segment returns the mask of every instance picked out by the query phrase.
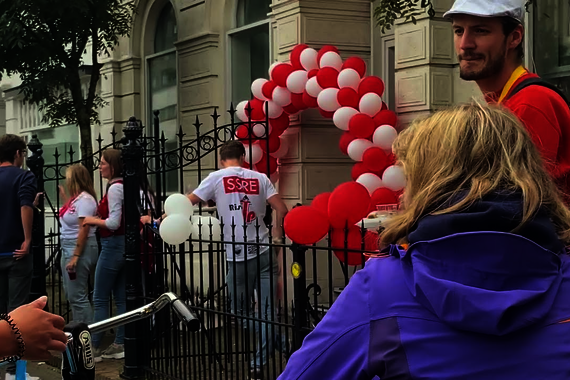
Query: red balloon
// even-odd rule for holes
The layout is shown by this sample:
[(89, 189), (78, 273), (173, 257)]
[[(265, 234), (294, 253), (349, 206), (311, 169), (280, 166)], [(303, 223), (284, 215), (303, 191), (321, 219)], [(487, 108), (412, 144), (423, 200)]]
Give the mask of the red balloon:
[(334, 112), (331, 112), (325, 111), (319, 108), (319, 111), (324, 118), (328, 119), (332, 119), (334, 115)]
[(393, 111), (387, 110), (383, 110), (378, 113), (374, 118), (374, 120), (375, 126), (388, 125), (395, 127), (396, 127), (397, 123), (397, 116)]
[(370, 205), (369, 212), (377, 211), (376, 205), (381, 205), (398, 204), (398, 198), (395, 193), (391, 190), (387, 188), (381, 187), (373, 192), (371, 199)]
[(331, 67), (324, 67), (318, 71), (317, 77), (317, 81), (320, 87), (324, 89), (327, 88), (338, 88), (338, 78), (339, 72), (335, 69)]
[(273, 68), (271, 75), (271, 78), (278, 86), (287, 88), (287, 79), (290, 74), (295, 70), (292, 65), (288, 63), (281, 63)]
[[(249, 101), (249, 107), (251, 108), (251, 112), (250, 119), (256, 121), (264, 120), (266, 119), (264, 109), (264, 102), (256, 98), (255, 98)], [(248, 107), (246, 104), (245, 112), (246, 110), (246, 115), (248, 112)]]
[(363, 174), (368, 173), (370, 172), (365, 165), (361, 162), (357, 162), (353, 167), (351, 173), (351, 178), (355, 181)]
[(270, 135), (268, 140), (264, 139), (259, 142), (260, 146), (264, 152), (268, 152), (272, 153), (277, 151), (278, 150), (279, 150), (281, 144), (281, 140), (278, 135), (276, 135), (273, 133)]
[(366, 251), (379, 251), (379, 235), (377, 232), (373, 231), (367, 231), (364, 238), (365, 248)]
[(356, 182), (347, 182), (338, 186), (333, 192), (329, 200), (328, 213), (330, 223), (335, 228), (344, 228), (348, 225), (351, 226), (358, 222), (363, 218), (367, 216), (370, 202), (370, 196), (368, 190), (362, 185)]
[(294, 69), (299, 70), (304, 70), (300, 60), (301, 53), (307, 48), (308, 48), (308, 45), (304, 44), (299, 44), (291, 51), (290, 56), (290, 60), (292, 65)]
[(323, 55), (328, 52), (330, 51), (334, 52), (338, 54), (339, 52), (338, 48), (334, 47), (336, 46), (329, 45), (325, 45), (318, 51), (317, 60), (317, 61), (320, 67), (320, 61)]
[(365, 166), (369, 171), (374, 172), (383, 172), (388, 166), (388, 155), (384, 151), (384, 150), (379, 147), (371, 147), (366, 150), (363, 155), (363, 159), (362, 161)]
[(304, 102), (303, 98), (303, 94), (296, 94), (292, 93), (291, 96), (292, 105), (297, 109), (301, 111), (307, 109), (307, 105)]
[(318, 106), (317, 98), (313, 97), (306, 92), (308, 91), (305, 90), (302, 96), (303, 96), (303, 100), (307, 108), (317, 108)]
[(359, 108), (359, 103), (360, 99), (357, 92), (354, 89), (347, 87), (340, 89), (337, 95), (337, 100), (341, 106), (346, 107), (351, 107), (357, 109)]
[(363, 114), (356, 114), (350, 119), (349, 124), (349, 129), (350, 133), (359, 138), (367, 139), (371, 137), (375, 130), (375, 125), (373, 120), (370, 116)]
[(293, 115), (299, 112), (301, 110), (297, 109), (292, 103), (284, 107), (283, 108), (284, 112), (289, 115)]
[(353, 57), (349, 58), (343, 63), (342, 70), (349, 68), (353, 69), (359, 74), (361, 78), (364, 78), (366, 74), (366, 65), (365, 61), (361, 58), (357, 57)]
[[(278, 166), (277, 159), (274, 157), (266, 154), (256, 165), (256, 168), (258, 172), (263, 173), (268, 175), (272, 174), (277, 171)], [(267, 143), (262, 141), (260, 144), (262, 147), (265, 143), (267, 149)]]
[(314, 198), (311, 204), (311, 206), (328, 218), (328, 205), (330, 197), (332, 193), (330, 192), (326, 192), (318, 195)]
[(339, 143), (339, 148), (344, 155), (348, 155), (348, 146), (352, 141), (356, 139), (356, 137), (350, 133), (349, 132), (345, 132), (341, 137)]
[(246, 169), (250, 169), (250, 165), (244, 160), (242, 163), (242, 167)]
[(397, 160), (395, 155), (392, 153), (391, 152), (388, 156), (388, 166), (390, 166), (395, 165)]
[(382, 106), (381, 111), (386, 110), (388, 110), (388, 107), (386, 103), (384, 102), (382, 102)]
[(244, 140), (248, 139), (250, 135), (248, 126), (246, 124), (243, 124), (239, 125), (235, 132), (235, 135), (238, 140)]
[(308, 79), (309, 79), (313, 77), (317, 76), (317, 75), (319, 71), (319, 69), (310, 69), (312, 70), (308, 71)]
[(271, 136), (272, 135), (279, 136), (288, 128), (290, 124), (290, 120), (288, 115), (284, 113), (278, 118), (274, 119), (270, 119), (270, 124), (272, 128)]
[(301, 206), (293, 209), (287, 214), (284, 220), (284, 226), (285, 234), (295, 243), (304, 245), (313, 244), (319, 241), (326, 236), (329, 230), (329, 223), (326, 217), (312, 207), (308, 206)]
[(384, 82), (379, 78), (374, 76), (370, 76), (365, 78), (360, 82), (358, 90), (359, 96), (361, 97), (366, 94), (371, 92), (382, 96), (384, 92), (385, 87)]
[(357, 266), (363, 264), (368, 258), (362, 254), (363, 242), (363, 236), (360, 228), (356, 226), (350, 226), (347, 230), (343, 229), (334, 229), (331, 233), (331, 247), (335, 249), (334, 252), (335, 256), (342, 262), (350, 266)]
[(262, 87), (262, 93), (266, 98), (271, 99), (272, 99), (273, 95), (273, 92), (277, 86), (273, 81), (267, 81)]

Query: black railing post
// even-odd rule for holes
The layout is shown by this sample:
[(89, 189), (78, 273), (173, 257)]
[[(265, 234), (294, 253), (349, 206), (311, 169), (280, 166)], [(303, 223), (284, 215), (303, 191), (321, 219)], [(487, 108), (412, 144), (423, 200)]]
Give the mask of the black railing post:
[[(140, 214), (140, 183), (138, 175), (144, 152), (139, 140), (142, 134), (142, 128), (135, 117), (131, 117), (123, 130), (124, 134), (122, 150), (124, 198), (125, 234), (126, 305), (128, 310), (133, 310), (142, 305), (140, 246), (140, 232), (139, 228)], [(144, 357), (140, 354), (144, 348), (139, 346), (144, 345), (144, 340), (136, 338), (143, 336), (140, 323), (133, 323), (125, 326), (125, 357), (124, 370), (120, 377), (127, 379), (136, 379), (143, 378), (145, 362)]]
[(291, 268), (291, 272), (293, 276), (294, 305), (293, 316), (294, 327), (293, 348), (295, 351), (300, 348), (304, 339), (308, 333), (307, 303), (308, 301), (306, 273), (306, 260), (305, 258), (307, 249), (296, 244), (292, 244), (291, 248), (293, 255), (293, 263)]
[[(44, 210), (43, 197), (41, 197), (37, 208), (34, 213), (32, 236), (32, 244), (30, 252), (33, 256), (33, 267), (32, 282), (30, 294), (30, 300), (34, 300), (46, 294), (45, 242), (44, 238), (45, 232), (45, 221), (43, 211)], [(28, 167), (36, 177), (37, 185), (37, 191), (43, 193), (44, 191), (44, 179), (43, 174), (44, 162), (42, 149), (43, 145), (34, 134), (28, 144), (28, 148), (31, 154), (26, 161)]]

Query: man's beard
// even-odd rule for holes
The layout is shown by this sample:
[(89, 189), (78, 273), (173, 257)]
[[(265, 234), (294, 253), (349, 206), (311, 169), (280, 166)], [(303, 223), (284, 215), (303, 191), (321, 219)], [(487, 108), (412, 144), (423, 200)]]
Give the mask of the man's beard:
[[(486, 64), (480, 70), (476, 71), (468, 69), (464, 69), (460, 67), (460, 78), (467, 81), (474, 81), (486, 79), (492, 77), (496, 75), (502, 71), (505, 63), (505, 54), (506, 46), (502, 51), (495, 55), (490, 57)], [(468, 59), (474, 59), (481, 58), (485, 59), (483, 55), (467, 53), (459, 56), (459, 60)]]

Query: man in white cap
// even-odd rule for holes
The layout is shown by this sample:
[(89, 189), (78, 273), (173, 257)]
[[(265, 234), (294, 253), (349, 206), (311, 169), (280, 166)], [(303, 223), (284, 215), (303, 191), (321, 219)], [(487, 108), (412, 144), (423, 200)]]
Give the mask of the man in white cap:
[(488, 103), (499, 103), (511, 110), (523, 122), (538, 148), (552, 177), (566, 197), (566, 203), (570, 205), (570, 109), (564, 96), (556, 87), (540, 79), (538, 75), (531, 73), (523, 66), (524, 50), (524, 29), (523, 24), (526, 0), (456, 0), (453, 6), (444, 16), (452, 19), (455, 38), (455, 46), (460, 66), (460, 77), (465, 80), (476, 82)]

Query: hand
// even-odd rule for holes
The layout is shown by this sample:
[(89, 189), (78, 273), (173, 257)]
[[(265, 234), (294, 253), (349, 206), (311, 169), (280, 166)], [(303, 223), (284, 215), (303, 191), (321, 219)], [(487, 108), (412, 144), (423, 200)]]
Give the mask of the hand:
[(146, 224), (152, 224), (152, 220), (151, 216), (147, 215), (142, 215), (140, 219), (141, 223)]
[(47, 360), (52, 357), (49, 350), (63, 352), (66, 348), (67, 338), (63, 330), (65, 325), (65, 321), (62, 317), (43, 311), (48, 299), (44, 296), (29, 304), (20, 307), (11, 312), (10, 315), (21, 334), (25, 344), (25, 351), (23, 359), (30, 360)]
[(98, 217), (85, 217), (83, 222), (83, 226), (92, 226), (96, 225), (96, 223), (100, 220), (102, 220)]
[(17, 260), (19, 260), (29, 254), (30, 244), (31, 246), (31, 241), (24, 241), (22, 244), (20, 249), (15, 251), (14, 254), (14, 258)]
[(34, 207), (38, 207), (39, 203), (41, 199), (44, 195), (44, 193), (42, 192), (38, 193), (37, 192), (35, 199), (33, 203)]
[(76, 271), (76, 268), (79, 257), (74, 255), (66, 266), (66, 271), (72, 273)]

